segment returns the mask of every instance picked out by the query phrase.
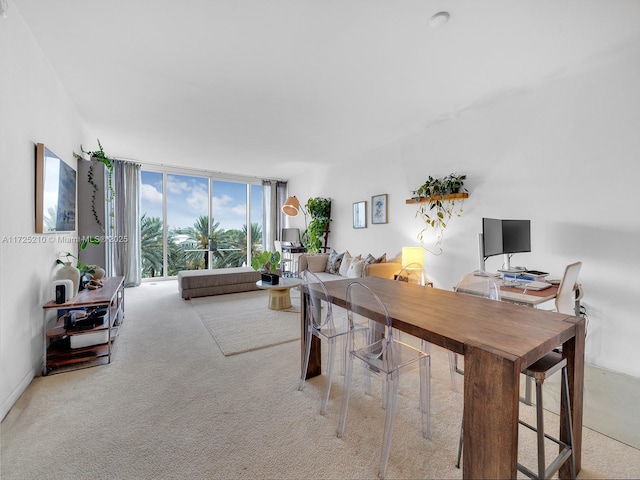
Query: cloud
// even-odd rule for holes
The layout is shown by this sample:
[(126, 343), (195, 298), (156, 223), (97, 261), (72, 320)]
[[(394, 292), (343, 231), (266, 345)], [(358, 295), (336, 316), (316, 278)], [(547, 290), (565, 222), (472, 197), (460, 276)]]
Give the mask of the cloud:
[(232, 197), (226, 194), (225, 194), (220, 197), (218, 197), (214, 196), (213, 199), (212, 203), (214, 212), (220, 209), (225, 209), (226, 205), (233, 201)]
[(168, 193), (173, 194), (179, 194), (189, 190), (189, 182), (181, 180), (177, 176), (173, 175), (167, 175), (167, 189)]
[(152, 185), (148, 184), (142, 184), (141, 193), (141, 198), (143, 202), (148, 202), (153, 205), (162, 205), (162, 200), (163, 196), (161, 192)]
[(246, 204), (237, 204), (237, 205), (231, 208), (232, 213), (236, 215), (242, 216), (243, 218), (246, 217)]
[(191, 207), (197, 212), (205, 212), (205, 215), (208, 210), (208, 190), (203, 189), (201, 185), (194, 185), (189, 194), (185, 198), (186, 203)]

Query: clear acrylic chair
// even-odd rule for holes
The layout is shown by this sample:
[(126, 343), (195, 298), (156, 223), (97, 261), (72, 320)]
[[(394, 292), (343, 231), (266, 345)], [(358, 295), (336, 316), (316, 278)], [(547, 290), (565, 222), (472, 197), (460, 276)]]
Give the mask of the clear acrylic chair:
[[(459, 281), (454, 289), (454, 291), (500, 301), (500, 290), (498, 284), (492, 275), (480, 270), (478, 270), (467, 274)], [(449, 358), (451, 383), (453, 392), (458, 392), (456, 377), (457, 374), (463, 375), (463, 371), (458, 364), (458, 355), (451, 351), (448, 352)]]
[[(387, 467), (391, 443), (393, 423), (396, 410), (400, 372), (420, 367), (420, 408), (422, 419), (422, 434), (425, 439), (431, 438), (430, 415), (430, 356), (417, 348), (396, 340), (391, 318), (386, 307), (380, 298), (365, 285), (359, 282), (352, 282), (347, 288), (347, 316), (350, 328), (347, 338), (349, 354), (344, 381), (344, 390), (340, 421), (337, 434), (341, 439), (344, 435), (348, 406), (352, 385), (354, 359), (364, 362), (365, 370), (368, 374), (365, 379), (372, 373), (378, 374), (382, 379), (386, 387), (383, 396), (383, 406), (385, 413), (383, 440), (378, 474), (381, 478), (385, 476)], [(354, 328), (360, 318), (367, 318), (374, 314), (379, 321), (369, 320), (376, 323), (383, 322), (384, 334), (381, 338), (369, 336), (365, 338), (354, 333)], [(370, 389), (365, 382), (365, 392), (370, 395)], [(375, 335), (377, 330), (373, 329), (369, 332)]]
[[(422, 286), (428, 286), (433, 287), (432, 283), (428, 281), (423, 265), (417, 262), (412, 262), (405, 266), (394, 276), (394, 280)], [(430, 354), (430, 344), (424, 340), (421, 340), (421, 346), (422, 350)], [(403, 332), (396, 330), (395, 332), (397, 340), (402, 340)]]
[[(330, 298), (325, 285), (318, 276), (306, 269), (302, 274), (304, 289), (308, 294), (307, 311), (308, 327), (305, 333), (305, 359), (298, 390), (304, 389), (309, 363), (312, 337), (315, 336), (328, 342), (328, 348), (325, 389), (320, 412), (323, 416), (326, 412), (331, 388), (335, 358), (337, 351), (336, 345), (339, 338), (345, 339), (350, 330), (364, 330), (367, 326), (357, 325), (351, 326), (347, 321), (346, 316), (335, 319), (333, 312), (333, 304), (325, 299)], [(346, 344), (345, 340), (343, 358), (346, 363)]]
[(413, 284), (424, 286), (426, 285), (426, 275), (423, 267), (419, 262), (415, 262), (407, 265), (403, 267), (399, 273), (394, 276), (395, 281), (401, 281)]

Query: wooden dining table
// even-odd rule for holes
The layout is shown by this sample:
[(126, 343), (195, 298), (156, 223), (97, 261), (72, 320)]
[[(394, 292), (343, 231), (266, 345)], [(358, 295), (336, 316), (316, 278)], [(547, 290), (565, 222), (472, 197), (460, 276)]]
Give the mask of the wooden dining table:
[[(569, 388), (574, 436), (573, 452), (577, 474), (581, 469), (584, 369), (585, 321), (581, 318), (478, 297), (436, 288), (427, 288), (417, 285), (375, 277), (330, 281), (326, 285), (330, 303), (346, 308), (346, 289), (351, 282), (358, 281), (370, 287), (385, 303), (395, 328), (464, 356), (463, 478), (504, 479), (517, 477), (518, 425), (520, 381), (521, 371), (560, 345), (568, 364)], [(312, 336), (311, 356), (307, 374), (308, 378), (321, 374), (320, 340)], [(369, 318), (382, 323), (387, 321), (376, 305), (357, 305), (359, 312)], [(302, 335), (301, 358), (304, 364), (305, 334), (307, 323), (307, 292), (302, 297), (301, 319)], [(565, 414), (560, 414), (559, 439), (566, 441)], [(559, 471), (560, 478), (570, 478), (568, 462)]]

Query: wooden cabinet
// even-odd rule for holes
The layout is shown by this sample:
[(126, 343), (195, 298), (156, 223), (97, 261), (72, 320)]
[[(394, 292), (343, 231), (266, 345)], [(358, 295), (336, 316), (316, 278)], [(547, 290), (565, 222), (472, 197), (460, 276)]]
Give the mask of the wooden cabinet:
[[(111, 362), (113, 343), (124, 320), (124, 277), (108, 277), (103, 280), (104, 286), (94, 290), (83, 290), (67, 302), (60, 304), (51, 301), (43, 306), (44, 342), (43, 365), (42, 374), (46, 375), (54, 370), (61, 369), (82, 368)], [(67, 312), (74, 311), (80, 316), (88, 315), (99, 310), (104, 313), (95, 324), (88, 328), (78, 326), (65, 328), (65, 319)], [(53, 312), (55, 316), (53, 324), (49, 325)]]

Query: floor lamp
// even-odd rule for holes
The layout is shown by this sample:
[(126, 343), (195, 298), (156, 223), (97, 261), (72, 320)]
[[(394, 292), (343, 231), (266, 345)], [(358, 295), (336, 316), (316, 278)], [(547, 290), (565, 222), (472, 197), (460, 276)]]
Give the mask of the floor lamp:
[(292, 217), (298, 216), (300, 211), (303, 213), (305, 222), (305, 232), (307, 228), (307, 213), (302, 206), (296, 196), (289, 196), (281, 207), (281, 211), (287, 216)]

